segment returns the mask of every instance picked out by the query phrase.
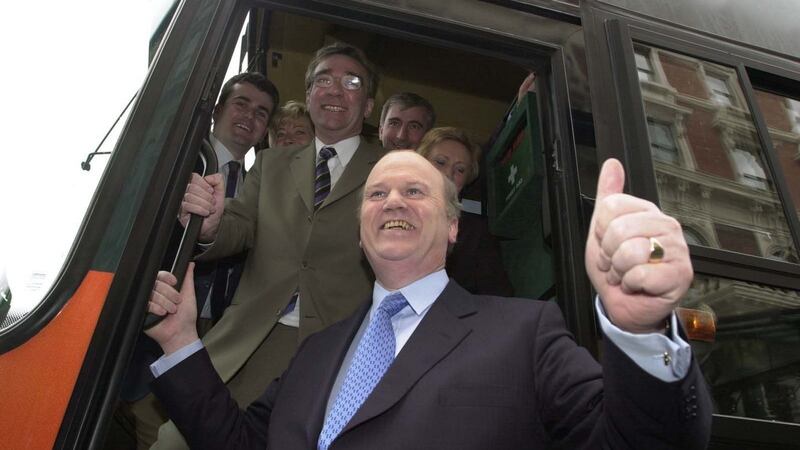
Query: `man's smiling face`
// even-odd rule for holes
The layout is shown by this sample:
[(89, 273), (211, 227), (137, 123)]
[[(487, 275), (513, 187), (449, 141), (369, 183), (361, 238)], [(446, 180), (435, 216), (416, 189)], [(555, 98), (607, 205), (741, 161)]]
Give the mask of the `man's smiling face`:
[(379, 128), (379, 138), (384, 148), (388, 150), (403, 149), (416, 149), (426, 132), (431, 128), (428, 113), (423, 107), (417, 106), (403, 109), (401, 105), (397, 104), (391, 106), (387, 112), (384, 121)]
[(448, 243), (455, 243), (459, 220), (447, 218), (443, 176), (423, 157), (411, 151), (397, 151), (387, 155), (377, 163), (366, 181), (360, 215), (361, 244), (379, 281), (383, 281), (389, 273), (395, 278), (400, 274), (402, 279), (411, 282), (430, 274), (444, 266)]
[[(339, 54), (334, 54), (323, 59), (316, 68), (314, 74), (314, 79), (321, 77), (332, 80), (329, 86), (319, 86), (313, 81), (306, 95), (306, 101), (312, 121), (315, 127), (316, 135), (323, 143), (332, 144), (341, 140), (360, 134), (364, 119), (371, 113), (374, 102), (368, 95), (368, 88), (365, 84), (367, 70), (355, 60), (347, 56)], [(347, 89), (342, 85), (342, 76), (357, 76), (360, 80), (359, 88)], [(355, 83), (349, 85), (355, 88)]]
[(247, 151), (263, 139), (267, 131), (270, 114), (274, 107), (273, 99), (266, 93), (258, 89), (252, 84), (245, 82), (235, 84), (225, 103), (216, 107), (214, 111), (214, 123), (213, 134), (238, 158), (242, 158)]

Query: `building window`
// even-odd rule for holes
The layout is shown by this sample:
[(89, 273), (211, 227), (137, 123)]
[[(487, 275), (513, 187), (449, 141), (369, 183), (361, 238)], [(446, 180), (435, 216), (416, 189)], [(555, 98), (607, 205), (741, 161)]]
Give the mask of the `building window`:
[(759, 152), (747, 150), (745, 146), (741, 145), (737, 145), (731, 152), (735, 167), (738, 173), (740, 182), (745, 185), (762, 189), (767, 189), (769, 185), (761, 158)]
[(761, 252), (758, 245), (755, 234), (750, 230), (718, 223), (714, 225), (718, 240), (721, 248), (728, 250), (746, 254), (761, 256)]
[(731, 106), (734, 104), (733, 97), (726, 79), (711, 75), (706, 75), (707, 82), (711, 95), (711, 100), (715, 103), (722, 106)]
[(677, 146), (671, 126), (669, 124), (658, 122), (648, 118), (647, 124), (650, 141), (651, 152), (654, 159), (675, 164), (679, 164), (679, 156)]
[(635, 62), (639, 81), (655, 81), (655, 74), (650, 59), (650, 51), (643, 48), (635, 48)]
[(800, 133), (800, 101), (791, 98), (787, 98), (788, 109), (787, 107), (792, 126), (792, 130), (796, 133)]

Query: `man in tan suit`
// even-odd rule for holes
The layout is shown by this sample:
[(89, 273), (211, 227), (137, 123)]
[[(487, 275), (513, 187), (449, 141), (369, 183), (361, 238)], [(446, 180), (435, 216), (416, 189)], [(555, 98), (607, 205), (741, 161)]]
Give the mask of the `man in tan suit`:
[[(198, 260), (214, 259), (249, 249), (238, 289), (221, 319), (203, 338), (214, 365), (240, 405), (244, 407), (258, 397), (263, 387), (263, 380), (279, 376), (287, 366), (299, 343), (304, 337), (349, 316), (371, 290), (373, 276), (360, 250), (356, 211), (361, 199), (360, 192), (372, 166), (384, 153), (382, 149), (360, 138), (363, 121), (372, 111), (378, 79), (377, 73), (359, 49), (344, 44), (333, 44), (319, 50), (309, 65), (305, 78), (307, 105), (316, 129), (316, 139), (312, 144), (260, 151), (238, 198), (224, 202), (224, 183), (220, 176), (194, 177), (187, 190), (181, 209), (181, 221), (186, 224), (189, 212), (205, 216), (199, 239), (207, 248)], [(186, 448), (172, 422), (162, 426), (154, 448)]]

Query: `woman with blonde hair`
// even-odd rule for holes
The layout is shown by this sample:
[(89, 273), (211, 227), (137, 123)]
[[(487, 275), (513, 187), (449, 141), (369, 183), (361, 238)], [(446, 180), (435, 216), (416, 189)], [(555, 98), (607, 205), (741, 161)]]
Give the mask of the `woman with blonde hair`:
[(305, 104), (291, 100), (276, 111), (270, 122), (268, 133), (269, 143), (270, 148), (287, 146), (292, 145), (307, 145), (315, 138), (314, 127), (307, 108)]
[[(489, 232), (487, 222), (483, 216), (462, 212), (460, 220), (457, 241), (447, 258), (446, 269), (448, 275), (473, 294), (509, 296), (513, 295), (513, 289), (504, 268), (498, 242)], [(464, 130), (453, 127), (438, 127), (427, 132), (416, 151), (430, 161), (435, 167), (455, 184), (459, 192), (478, 177), (481, 148), (472, 141)]]

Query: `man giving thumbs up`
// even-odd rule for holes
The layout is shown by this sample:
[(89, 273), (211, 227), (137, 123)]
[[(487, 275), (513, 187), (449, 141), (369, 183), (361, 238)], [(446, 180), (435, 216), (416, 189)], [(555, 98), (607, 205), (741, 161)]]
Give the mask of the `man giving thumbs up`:
[[(306, 339), (283, 376), (271, 383), (263, 395), (243, 411), (236, 406), (195, 334), (174, 331), (168, 319), (149, 331), (169, 355), (153, 365), (154, 391), (193, 448), (368, 449), (515, 449), (519, 448), (612, 449), (705, 449), (710, 435), (711, 403), (703, 378), (671, 312), (691, 282), (692, 268), (679, 225), (652, 204), (621, 193), (625, 175), (618, 161), (608, 161), (601, 171), (597, 202), (586, 251), (586, 265), (600, 299), (595, 302), (604, 337), (602, 366), (573, 341), (554, 302), (472, 295), (448, 277), (444, 268), (447, 246), (456, 240), (458, 229), (457, 189), (423, 157), (411, 151), (393, 151), (376, 163), (366, 182), (360, 209), (360, 242), (376, 277), (373, 293), (353, 316)], [(191, 282), (178, 294), (168, 274), (161, 274), (152, 298), (151, 312), (174, 316), (193, 327)], [(177, 350), (173, 344), (195, 340)]]

